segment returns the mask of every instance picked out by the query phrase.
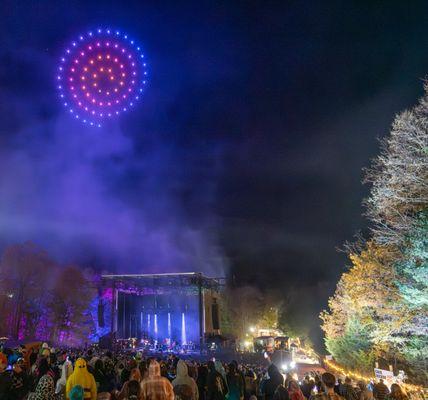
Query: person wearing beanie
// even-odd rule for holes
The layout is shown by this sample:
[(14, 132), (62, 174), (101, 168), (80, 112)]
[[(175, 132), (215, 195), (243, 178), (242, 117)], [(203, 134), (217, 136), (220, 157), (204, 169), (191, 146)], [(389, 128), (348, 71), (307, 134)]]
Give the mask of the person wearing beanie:
[(93, 375), (88, 372), (86, 361), (82, 358), (78, 358), (75, 364), (74, 370), (67, 380), (66, 387), (66, 393), (67, 399), (71, 400), (70, 393), (74, 387), (78, 385), (82, 387), (84, 391), (84, 399), (97, 400), (97, 388), (95, 380)]

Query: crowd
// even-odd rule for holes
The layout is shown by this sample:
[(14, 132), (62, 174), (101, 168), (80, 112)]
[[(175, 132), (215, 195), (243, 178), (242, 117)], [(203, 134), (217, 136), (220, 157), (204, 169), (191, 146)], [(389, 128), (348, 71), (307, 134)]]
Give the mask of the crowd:
[(128, 352), (113, 353), (94, 349), (80, 350), (74, 349), (52, 350), (46, 343), (39, 347), (27, 348), (23, 346), (13, 350), (4, 349), (0, 356), (0, 400), (193, 400), (369, 400), (407, 400), (407, 396), (398, 385), (392, 385), (390, 390), (382, 381), (371, 387), (360, 381), (355, 387), (349, 377), (343, 382), (330, 373), (308, 375), (300, 382), (295, 380), (291, 374), (283, 375), (274, 364), (264, 366), (242, 365), (234, 361), (228, 364), (213, 359), (207, 362), (179, 359), (175, 354), (160, 358), (144, 356), (139, 352), (132, 354)]

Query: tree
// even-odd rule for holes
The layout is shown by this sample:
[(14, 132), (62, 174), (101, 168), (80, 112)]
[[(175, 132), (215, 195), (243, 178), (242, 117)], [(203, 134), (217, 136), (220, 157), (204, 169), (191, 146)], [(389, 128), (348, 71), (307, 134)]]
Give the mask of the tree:
[(52, 291), (50, 307), (53, 326), (51, 337), (51, 341), (72, 344), (78, 344), (80, 340), (87, 338), (91, 331), (91, 324), (92, 320), (89, 309), (90, 302), (97, 294), (91, 283), (85, 277), (84, 273), (77, 266), (68, 266), (60, 271)]
[(1, 259), (0, 278), (0, 292), (3, 298), (7, 297), (7, 305), (9, 317), (5, 321), (9, 321), (8, 332), (16, 339), (20, 339), (24, 337), (35, 337), (37, 324), (46, 312), (46, 290), (49, 286), (52, 273), (56, 267), (55, 262), (48, 256), (47, 252), (29, 241), (25, 243), (13, 245), (6, 248)]
[[(426, 209), (428, 202), (428, 111), (428, 97), (426, 93), (417, 106), (398, 115), (394, 121), (390, 135), (383, 140), (380, 154), (375, 160), (371, 169), (367, 170), (366, 181), (372, 183), (370, 197), (366, 200), (367, 214), (373, 223), (374, 238), (380, 244), (400, 244), (405, 236), (412, 228), (415, 214), (422, 210)], [(424, 89), (428, 91), (428, 85)]]
[[(374, 356), (385, 359), (389, 363), (402, 364), (415, 381), (427, 382), (428, 326), (428, 113), (428, 96), (426, 93), (417, 106), (398, 115), (395, 120), (390, 134), (382, 143), (382, 150), (365, 177), (372, 185), (370, 196), (366, 202), (368, 215), (372, 223), (372, 238), (358, 251), (350, 253), (352, 267), (342, 275), (334, 295), (329, 301), (329, 310), (321, 314), (327, 349), (344, 365), (352, 365), (361, 369), (367, 368), (363, 361)], [(363, 358), (359, 357), (357, 347), (363, 350)]]

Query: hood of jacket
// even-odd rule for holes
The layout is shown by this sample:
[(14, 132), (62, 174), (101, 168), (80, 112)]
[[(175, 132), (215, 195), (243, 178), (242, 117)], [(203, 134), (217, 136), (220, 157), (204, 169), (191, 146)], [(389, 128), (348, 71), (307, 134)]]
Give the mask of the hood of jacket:
[(188, 377), (188, 367), (184, 360), (179, 360), (177, 366), (177, 378), (181, 378)]

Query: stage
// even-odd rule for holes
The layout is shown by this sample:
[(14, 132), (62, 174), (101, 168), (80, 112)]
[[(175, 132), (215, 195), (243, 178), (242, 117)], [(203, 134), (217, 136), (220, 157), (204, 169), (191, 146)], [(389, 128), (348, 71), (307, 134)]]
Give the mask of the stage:
[(217, 336), (221, 334), (220, 320), (220, 292), (225, 280), (221, 278), (210, 278), (196, 272), (180, 273), (108, 275), (102, 275), (99, 311), (99, 324), (105, 325), (105, 314), (111, 314), (106, 317), (110, 321), (109, 333), (105, 327), (104, 331), (116, 340), (135, 338), (136, 347), (144, 346), (148, 348), (156, 348), (166, 350), (170, 349), (190, 351), (203, 348), (206, 338)]

